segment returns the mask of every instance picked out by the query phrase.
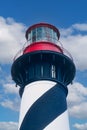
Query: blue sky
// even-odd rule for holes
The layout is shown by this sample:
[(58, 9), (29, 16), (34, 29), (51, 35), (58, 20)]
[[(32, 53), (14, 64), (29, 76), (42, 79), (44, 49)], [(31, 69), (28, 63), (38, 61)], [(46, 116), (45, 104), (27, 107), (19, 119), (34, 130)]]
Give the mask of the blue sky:
[(12, 63), (12, 60), (15, 55), (21, 48), (26, 41), (24, 35), (25, 37), (25, 32), (28, 26), (32, 25), (32, 24), (40, 22), (47, 22), (56, 26), (60, 30), (61, 36), (60, 40), (65, 48), (72, 54), (77, 70), (76, 76), (73, 82), (73, 85), (69, 85), (69, 94), (67, 98), (69, 112), (70, 124), (70, 130), (87, 130), (87, 76), (87, 53), (86, 55), (87, 49), (87, 0), (54, 0), (45, 0), (43, 1), (39, 0), (33, 1), (35, 0), (22, 0), (14, 1), (10, 0), (4, 1), (6, 0), (1, 0), (0, 3), (0, 130), (17, 130), (19, 116), (20, 102), (20, 98), (18, 94), (18, 88), (15, 87), (15, 83), (12, 81), (10, 71)]

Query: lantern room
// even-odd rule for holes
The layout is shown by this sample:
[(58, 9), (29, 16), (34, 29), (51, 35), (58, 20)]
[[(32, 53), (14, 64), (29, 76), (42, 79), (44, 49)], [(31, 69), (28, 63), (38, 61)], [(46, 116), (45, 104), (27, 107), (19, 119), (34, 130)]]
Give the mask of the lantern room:
[(26, 30), (26, 34), (25, 36), (28, 43), (26, 48), (25, 48), (23, 53), (26, 54), (24, 53), (29, 53), (33, 51), (46, 50), (60, 52), (62, 52), (62, 50), (60, 46), (58, 45), (58, 41), (60, 36), (60, 32), (59, 31), (55, 26), (45, 23), (38, 23), (40, 24), (36, 24), (28, 28), (27, 32)]
[(32, 26), (29, 28), (28, 29), (26, 32), (26, 38), (30, 44), (34, 42), (43, 41), (52, 42), (53, 43), (57, 43), (60, 36), (59, 30), (54, 26), (46, 23), (38, 23), (40, 24), (36, 24)]

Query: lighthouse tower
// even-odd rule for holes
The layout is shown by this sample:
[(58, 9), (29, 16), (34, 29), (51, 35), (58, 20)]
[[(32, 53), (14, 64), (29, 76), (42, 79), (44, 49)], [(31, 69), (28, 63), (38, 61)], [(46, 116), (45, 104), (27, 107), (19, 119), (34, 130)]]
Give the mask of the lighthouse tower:
[(40, 23), (32, 26), (27, 29), (25, 37), (26, 37), (27, 42), (26, 46), (22, 49), (22, 54), (19, 56), (15, 57), (11, 70), (11, 74), (13, 79), (16, 83), (16, 84), (20, 86), (19, 95), (20, 93), (21, 101), (20, 115), (19, 122), (19, 130), (69, 130), (69, 123), (68, 116), (66, 99), (68, 92), (67, 84), (72, 83), (73, 78), (74, 80), (75, 72), (75, 66), (71, 57), (67, 52), (68, 55), (65, 54), (65, 50), (59, 43), (60, 33), (58, 29), (54, 26), (47, 23)]

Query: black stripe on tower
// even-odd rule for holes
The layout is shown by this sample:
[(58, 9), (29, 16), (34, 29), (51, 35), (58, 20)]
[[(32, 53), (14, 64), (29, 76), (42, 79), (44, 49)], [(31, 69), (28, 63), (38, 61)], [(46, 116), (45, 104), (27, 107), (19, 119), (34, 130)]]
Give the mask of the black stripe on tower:
[(68, 57), (63, 54), (57, 52), (51, 51), (35, 51), (37, 52), (33, 52), (25, 54), (21, 56), (17, 59), (15, 61), (12, 66), (11, 71), (11, 72), (13, 79), (16, 83), (16, 84), (20, 86), (20, 95), (21, 97), (25, 86), (30, 83), (35, 81), (42, 80), (49, 80), (54, 81), (60, 83), (64, 86), (66, 87), (69, 83), (71, 83), (75, 75), (75, 66), (72, 60)]
[(62, 114), (67, 110), (66, 99), (67, 93), (67, 89), (63, 90), (62, 88), (64, 87), (60, 84), (58, 84), (54, 86), (40, 97), (41, 98), (37, 99), (29, 109), (24, 118), (21, 124), (20, 129), (21, 130), (42, 130), (47, 126), (56, 118)]

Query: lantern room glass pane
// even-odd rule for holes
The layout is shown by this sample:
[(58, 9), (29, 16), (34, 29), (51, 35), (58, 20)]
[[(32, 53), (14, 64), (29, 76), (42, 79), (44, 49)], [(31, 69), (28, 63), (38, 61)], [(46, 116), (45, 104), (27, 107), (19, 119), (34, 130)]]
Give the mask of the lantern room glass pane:
[(58, 39), (57, 32), (51, 28), (47, 27), (38, 27), (36, 28), (31, 30), (28, 35), (28, 41), (31, 43), (41, 41), (45, 41), (55, 43), (59, 42), (58, 41)]
[(37, 28), (37, 41), (43, 40), (42, 39), (42, 27), (38, 27), (40, 28)]
[(36, 29), (33, 29), (32, 32), (32, 42), (36, 42)]

